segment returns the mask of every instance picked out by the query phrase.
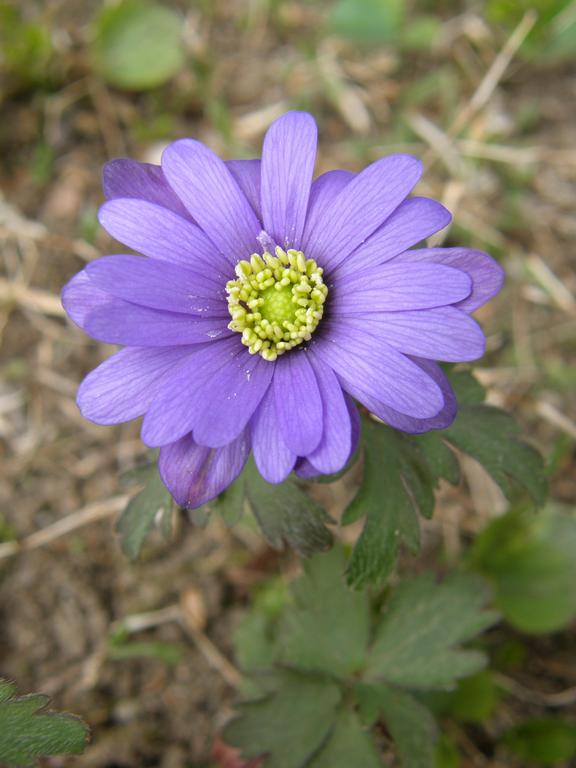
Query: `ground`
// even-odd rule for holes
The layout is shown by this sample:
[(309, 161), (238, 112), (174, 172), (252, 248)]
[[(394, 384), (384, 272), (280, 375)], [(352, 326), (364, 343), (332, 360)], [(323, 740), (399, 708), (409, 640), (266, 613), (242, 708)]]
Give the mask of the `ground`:
[[(92, 727), (92, 745), (81, 758), (52, 759), (45, 765), (91, 768), (208, 766), (215, 735), (230, 714), (235, 682), (231, 636), (255, 586), (273, 574), (289, 576), (298, 568), (293, 555), (273, 553), (249, 524), (230, 530), (217, 520), (200, 529), (182, 512), (169, 543), (156, 533), (136, 564), (121, 555), (113, 521), (125, 501), (124, 475), (145, 458), (137, 423), (111, 428), (93, 426), (81, 417), (73, 399), (79, 381), (112, 350), (89, 340), (65, 318), (58, 299), (62, 285), (92, 257), (116, 251), (96, 222), (102, 164), (114, 155), (156, 160), (165, 141), (186, 135), (199, 138), (224, 155), (257, 156), (264, 131), (272, 119), (293, 105), (314, 111), (320, 126), (319, 172), (336, 166), (355, 170), (384, 153), (400, 149), (424, 157), (427, 170), (418, 191), (442, 199), (455, 214), (447, 243), (464, 243), (493, 252), (509, 275), (504, 293), (479, 315), (488, 335), (488, 353), (478, 367), (478, 376), (489, 388), (492, 401), (513, 410), (533, 444), (558, 457), (551, 492), (557, 501), (574, 504), (574, 373), (565, 365), (576, 345), (576, 281), (572, 265), (574, 239), (576, 79), (569, 63), (548, 61), (506, 48), (510, 33), (463, 4), (442, 3), (439, 34), (419, 51), (390, 42), (366, 49), (329, 31), (327, 3), (201, 3), (191, 10), (185, 2), (188, 66), (169, 84), (151, 93), (131, 94), (107, 85), (90, 67), (87, 24), (97, 4), (60, 0), (44, 18), (59, 51), (47, 81), (38, 84), (6, 70), (0, 124), (0, 228), (2, 277), (0, 281), (0, 461), (0, 671), (24, 690), (42, 690), (55, 698), (58, 707), (80, 714)], [(576, 687), (573, 631), (530, 642), (531, 658), (496, 721), (456, 733), (469, 766), (503, 766), (493, 754), (492, 736), (518, 713), (556, 712), (545, 695)], [(442, 493), (436, 520), (428, 526), (422, 565), (441, 549), (452, 560), (489, 519), (503, 509), (503, 499), (476, 466), (468, 466), (463, 487)], [(14, 556), (6, 546), (69, 516), (89, 519), (72, 531)], [(353, 478), (321, 492), (330, 512), (337, 515)], [(120, 621), (129, 627), (140, 647), (114, 640)], [(576, 695), (567, 696), (562, 711), (575, 713)], [(22, 4), (32, 19), (38, 13), (33, 2)]]

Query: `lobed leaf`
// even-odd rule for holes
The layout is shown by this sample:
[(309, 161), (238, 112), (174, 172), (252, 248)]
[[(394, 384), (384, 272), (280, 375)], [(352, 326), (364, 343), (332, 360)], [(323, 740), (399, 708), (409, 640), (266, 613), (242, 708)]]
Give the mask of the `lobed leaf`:
[(387, 728), (395, 743), (404, 768), (430, 768), (434, 763), (435, 747), (438, 735), (435, 720), (428, 709), (409, 694), (398, 689), (381, 683), (370, 685), (364, 684), (357, 686), (357, 696), (361, 707), (368, 716), (374, 717), (376, 713), (384, 718)]
[(273, 690), (260, 700), (242, 703), (239, 707), (239, 715), (225, 730), (224, 734), (226, 742), (241, 749), (245, 757), (250, 758), (267, 755), (264, 768), (304, 768), (325, 744), (334, 722), (341, 695), (337, 686), (333, 682), (291, 671), (276, 671), (268, 681)]
[(451, 688), (458, 678), (470, 675), (482, 668), (485, 662), (483, 654), (477, 651), (459, 649), (459, 644), (471, 639), (495, 622), (497, 618), (495, 613), (484, 610), (487, 594), (484, 582), (475, 576), (454, 576), (438, 585), (430, 574), (426, 574), (401, 583), (395, 591), (376, 630), (375, 639), (367, 662), (366, 681), (384, 681), (412, 689)]
[(317, 756), (309, 764), (310, 768), (361, 768), (382, 768), (383, 765), (370, 734), (362, 727), (356, 714), (347, 708), (342, 707), (334, 724), (328, 741)]
[(84, 751), (88, 737), (88, 728), (78, 717), (65, 713), (57, 713), (46, 710), (50, 700), (47, 696), (36, 694), (17, 696), (15, 686), (9, 681), (0, 679), (0, 764), (12, 766), (31, 766), (37, 757), (61, 754), (79, 754)]
[(294, 604), (286, 611), (279, 633), (281, 640), (281, 660), (288, 665), (344, 678), (354, 675), (363, 665), (369, 640), (371, 620), (369, 599), (366, 593), (352, 592), (341, 577), (345, 567), (345, 560), (342, 550), (336, 547), (330, 553), (316, 556), (304, 564), (305, 573), (293, 585)]
[(461, 476), (455, 449), (466, 453), (481, 463), (510, 500), (518, 488), (526, 491), (538, 506), (545, 501), (547, 486), (543, 461), (539, 453), (520, 439), (518, 427), (510, 415), (494, 407), (483, 405), (484, 389), (469, 373), (462, 372), (451, 375), (451, 379), (459, 401), (459, 412), (453, 424), (447, 429), (413, 436), (401, 433), (371, 419), (364, 419), (362, 436), (364, 448), (364, 478), (361, 488), (343, 515), (342, 524), (348, 524), (365, 515), (365, 523), (348, 567), (348, 581), (357, 588), (369, 583), (381, 583), (391, 574), (403, 543), (414, 553), (419, 547), (419, 514), (427, 518), (432, 516), (435, 504), (434, 491), (441, 479), (457, 485)]
[(292, 477), (281, 484), (275, 485), (265, 482), (251, 462), (245, 471), (246, 479), (246, 494), (258, 523), (265, 537), (273, 547), (280, 549), (287, 543), (303, 556), (308, 556), (316, 552), (328, 549), (334, 540), (325, 524), (331, 520), (322, 507), (307, 494), (301, 488)]

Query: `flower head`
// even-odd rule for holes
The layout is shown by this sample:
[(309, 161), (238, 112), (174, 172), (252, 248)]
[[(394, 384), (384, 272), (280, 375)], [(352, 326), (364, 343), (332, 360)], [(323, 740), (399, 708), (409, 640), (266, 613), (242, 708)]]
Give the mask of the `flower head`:
[(404, 154), (384, 157), (357, 174), (335, 169), (312, 180), (316, 149), (316, 124), (307, 113), (289, 112), (274, 123), (266, 133), (261, 160), (223, 161), (201, 143), (190, 139), (176, 141), (164, 151), (161, 167), (121, 159), (108, 163), (104, 171), (105, 202), (99, 220), (111, 235), (141, 255), (109, 255), (93, 262), (66, 284), (62, 299), (69, 316), (93, 338), (125, 347), (88, 375), (79, 388), (78, 402), (83, 415), (98, 424), (115, 424), (143, 416), (142, 437), (147, 446), (160, 447), (160, 473), (176, 500), (185, 507), (197, 507), (218, 494), (237, 477), (252, 450), (259, 471), (269, 482), (280, 482), (294, 469), (303, 476), (336, 472), (344, 466), (357, 444), (359, 428), (356, 400), (394, 428), (413, 433), (448, 427), (456, 414), (456, 402), (448, 381), (436, 361), (470, 361), (484, 354), (484, 336), (470, 314), (498, 292), (503, 271), (486, 253), (464, 248), (412, 248), (450, 222), (450, 213), (435, 200), (408, 196), (421, 175), (420, 161)]

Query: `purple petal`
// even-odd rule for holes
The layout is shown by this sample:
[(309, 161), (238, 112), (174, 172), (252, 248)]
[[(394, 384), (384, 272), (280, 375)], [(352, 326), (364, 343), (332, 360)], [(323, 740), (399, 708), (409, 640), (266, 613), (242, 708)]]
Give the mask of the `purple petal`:
[(466, 272), (472, 280), (472, 291), (469, 297), (460, 302), (457, 306), (467, 312), (473, 312), (493, 297), (501, 290), (504, 280), (504, 271), (494, 259), (484, 252), (472, 249), (462, 248), (431, 248), (407, 251), (399, 255), (394, 259), (394, 263), (414, 263), (429, 262), (448, 265)]
[(130, 255), (116, 255), (101, 258), (89, 264), (85, 270), (95, 286), (115, 297), (137, 304), (166, 311), (199, 315), (206, 317), (229, 317), (223, 285), (218, 283), (214, 278), (178, 265)]
[(225, 161), (225, 164), (252, 207), (259, 221), (262, 222), (261, 203), (261, 161), (258, 159), (251, 159), (247, 160), (231, 160)]
[(317, 141), (317, 129), (315, 121), (309, 114), (301, 112), (288, 112), (274, 122), (267, 131), (264, 141), (262, 155), (262, 183), (261, 194), (264, 230), (283, 248), (300, 248), (306, 215), (315, 160)]
[(368, 314), (363, 316), (347, 317), (345, 322), (353, 324), (358, 330), (373, 334), (375, 338), (408, 355), (448, 362), (463, 362), (477, 359), (485, 353), (485, 340), (482, 330), (473, 318), (464, 312), (453, 307), (441, 307), (427, 310)]
[(406, 310), (418, 310), (452, 304), (465, 298), (470, 294), (471, 282), (467, 274), (457, 269), (440, 265), (405, 264), (389, 263), (363, 270), (352, 276), (338, 280), (332, 291), (330, 308), (334, 315), (362, 315), (377, 312), (394, 312)]
[(215, 449), (197, 445), (190, 435), (162, 448), (159, 459), (159, 470), (163, 481), (178, 504), (190, 509), (200, 506), (214, 498), (229, 486), (241, 472), (248, 457), (250, 446), (247, 434), (241, 434), (236, 440), (221, 448)]
[(99, 216), (100, 223), (113, 237), (133, 249), (151, 258), (177, 263), (192, 268), (207, 270), (224, 283), (230, 276), (230, 266), (215, 246), (195, 224), (162, 207), (145, 201), (129, 199), (117, 199), (104, 204), (100, 209)]
[(199, 343), (224, 338), (232, 333), (227, 327), (227, 318), (205, 318), (193, 317), (188, 314), (167, 312), (137, 305), (118, 299), (110, 298), (108, 302), (93, 309), (86, 318), (83, 327), (87, 334), (100, 341), (127, 346), (175, 346)]
[(289, 449), (297, 455), (303, 456), (312, 452), (318, 445), (322, 436), (323, 424), (322, 401), (316, 377), (305, 351), (292, 351), (282, 356), (276, 361), (273, 384), (277, 416), (282, 435)]
[(238, 355), (239, 339), (235, 336), (207, 345), (202, 345), (196, 354), (174, 369), (159, 389), (147, 412), (142, 425), (142, 439), (149, 447), (156, 447), (168, 444), (192, 432), (198, 410), (204, 406), (198, 394), (206, 381), (210, 381), (217, 372), (226, 367)]
[(385, 221), (407, 196), (420, 177), (422, 167), (420, 162), (414, 158), (406, 155), (394, 155), (381, 159), (369, 166), (351, 180), (340, 193), (326, 212), (319, 218), (310, 232), (308, 241), (305, 245), (307, 257), (316, 259), (322, 267), (334, 269), (356, 248), (362, 243)]
[(383, 225), (341, 263), (336, 272), (338, 278), (349, 274), (353, 274), (359, 269), (364, 269), (385, 262), (447, 226), (452, 218), (450, 212), (438, 202), (428, 198), (414, 197), (403, 202), (384, 223)]
[(347, 462), (351, 452), (352, 430), (349, 410), (340, 384), (334, 372), (326, 366), (312, 362), (317, 381), (323, 405), (323, 433), (319, 444), (315, 450), (308, 453), (307, 457), (311, 464), (322, 473), (329, 474), (339, 471)]
[(269, 387), (274, 372), (275, 364), (265, 360), (259, 355), (251, 355), (246, 348), (239, 343), (239, 353), (232, 359), (228, 360), (224, 366), (200, 387), (194, 407), (196, 414), (193, 430), (194, 438), (198, 443), (214, 447), (220, 447), (236, 437), (245, 428)]
[(79, 387), (77, 398), (78, 405), (84, 417), (98, 424), (109, 425), (129, 421), (144, 414), (164, 382), (171, 372), (184, 358), (192, 356), (199, 347), (187, 347), (183, 346), (154, 349), (133, 347), (122, 350), (114, 355), (88, 374)]
[(309, 244), (310, 238), (310, 234), (316, 226), (318, 221), (326, 214), (335, 199), (348, 183), (354, 178), (355, 174), (351, 172), (343, 170), (332, 170), (321, 175), (313, 182), (311, 187), (305, 226), (302, 238), (303, 248), (305, 252)]
[(183, 139), (168, 146), (162, 157), (162, 167), (167, 179), (190, 213), (231, 264), (235, 264), (238, 260), (247, 258), (258, 249), (257, 235), (261, 232), (261, 225), (247, 199), (223, 161), (200, 142), (190, 139)]
[(255, 463), (260, 473), (268, 483), (279, 483), (285, 480), (292, 470), (296, 460), (296, 455), (286, 445), (283, 439), (276, 412), (273, 387), (270, 386), (252, 418), (252, 446)]
[(86, 268), (78, 273), (64, 286), (61, 296), (62, 304), (65, 310), (73, 322), (81, 328), (84, 328), (87, 318), (94, 309), (109, 302), (110, 298), (109, 294), (98, 289), (90, 279), (87, 273)]
[(294, 470), (297, 475), (301, 478), (306, 480), (315, 478), (321, 476), (322, 472), (312, 465), (310, 461), (306, 458), (302, 457), (297, 460)]
[(443, 371), (432, 361), (414, 359), (413, 361), (435, 381), (441, 389), (444, 400), (444, 406), (436, 416), (426, 419), (417, 419), (398, 412), (363, 391), (360, 386), (350, 382), (345, 385), (348, 392), (352, 395), (380, 419), (392, 427), (408, 433), (423, 433), (435, 429), (446, 429), (453, 421), (457, 412), (457, 402), (451, 386)]
[(144, 163), (122, 158), (112, 160), (105, 164), (103, 171), (103, 182), (104, 194), (108, 200), (119, 198), (135, 198), (159, 205), (172, 211), (182, 217), (190, 218), (186, 209), (165, 178), (160, 166)]
[[(345, 393), (345, 399), (351, 424), (351, 443), (349, 455), (344, 463), (340, 468), (342, 468), (352, 456), (356, 449), (359, 441), (361, 424), (358, 410), (352, 399)], [(302, 457), (297, 460), (295, 468), (296, 475), (304, 479), (309, 479), (317, 477), (324, 473), (311, 463), (308, 457)]]
[(310, 346), (310, 350), (334, 370), (350, 392), (348, 384), (360, 381), (364, 391), (398, 411), (417, 418), (428, 418), (436, 415), (442, 408), (444, 403), (441, 391), (435, 382), (407, 357), (365, 331), (357, 328), (354, 323), (348, 319), (323, 322), (321, 335), (317, 333)]

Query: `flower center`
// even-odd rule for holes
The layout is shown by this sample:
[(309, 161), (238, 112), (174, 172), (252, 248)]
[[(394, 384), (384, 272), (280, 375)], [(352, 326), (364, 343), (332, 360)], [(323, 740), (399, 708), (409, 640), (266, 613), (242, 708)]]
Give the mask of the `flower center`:
[(265, 360), (273, 361), (281, 354), (310, 339), (323, 314), (323, 307), (328, 291), (322, 279), (323, 271), (313, 259), (306, 259), (301, 251), (291, 250), (285, 251), (277, 245), (274, 255), (266, 251), (263, 255), (253, 254), (249, 260), (242, 260), (236, 266), (237, 279), (229, 281), (226, 285), (228, 306), (232, 320), (227, 327), (242, 334), (242, 343), (248, 347), (251, 354), (260, 353)]

